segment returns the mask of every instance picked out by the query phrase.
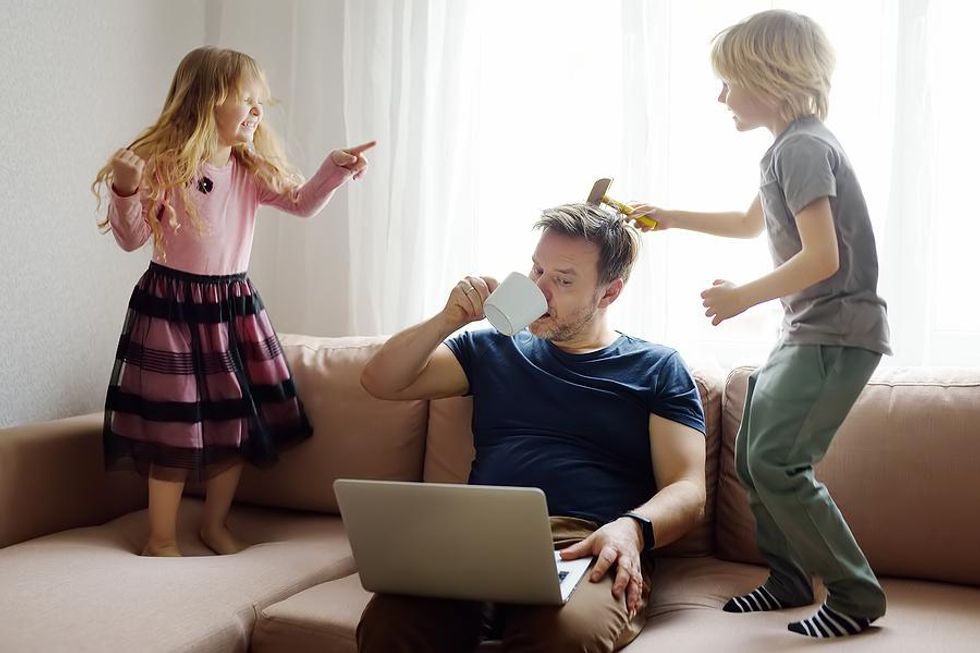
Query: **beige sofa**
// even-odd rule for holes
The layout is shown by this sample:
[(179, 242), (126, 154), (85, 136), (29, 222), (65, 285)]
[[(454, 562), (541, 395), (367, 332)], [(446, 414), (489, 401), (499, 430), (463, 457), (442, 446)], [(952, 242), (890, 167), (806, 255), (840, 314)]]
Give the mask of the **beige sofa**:
[[(381, 339), (284, 336), (284, 345), (315, 428), (314, 439), (287, 453), (274, 469), (245, 474), (231, 525), (256, 545), (235, 556), (210, 556), (194, 535), (201, 500), (187, 497), (181, 512), (180, 540), (186, 559), (149, 559), (136, 556), (145, 534), (145, 484), (128, 474), (105, 474), (101, 462), (100, 417), (96, 415), (0, 430), (0, 651), (161, 651), (354, 652), (354, 628), (369, 596), (360, 586), (330, 484), (340, 476), (436, 481), (464, 481), (471, 454), (468, 399), (396, 403), (372, 399), (359, 387), (359, 372)], [(817, 473), (830, 488), (883, 582), (889, 598), (889, 612), (870, 633), (831, 644), (833, 651), (980, 651), (980, 370), (907, 370), (880, 372), (865, 391)], [(821, 644), (786, 632), (785, 623), (813, 611), (809, 608), (769, 614), (733, 615), (719, 610), (726, 597), (760, 583), (765, 574), (754, 547), (752, 519), (734, 473), (732, 454), (749, 369), (736, 369), (724, 380), (697, 375), (708, 420), (707, 504), (704, 524), (660, 556), (646, 630), (627, 650), (637, 653), (648, 651), (800, 651)]]

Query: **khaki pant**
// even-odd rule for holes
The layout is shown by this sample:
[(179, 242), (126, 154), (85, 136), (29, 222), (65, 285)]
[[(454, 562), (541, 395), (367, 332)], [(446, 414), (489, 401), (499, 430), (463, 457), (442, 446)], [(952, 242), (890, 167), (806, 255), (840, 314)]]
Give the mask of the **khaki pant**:
[(765, 365), (750, 376), (742, 422), (737, 436), (735, 458), (737, 474), (746, 489), (757, 524), (757, 546), (770, 565), (770, 576), (765, 585), (774, 596), (792, 606), (812, 602), (811, 573), (819, 576), (827, 587), (829, 607), (850, 616), (875, 619), (885, 614), (886, 598), (864, 555), (825, 486), (814, 478), (813, 466), (823, 458), (835, 434), (880, 360), (881, 355), (861, 348), (818, 345), (784, 345), (776, 348)]
[[(497, 605), (496, 610), (503, 623), (501, 639), (505, 650), (526, 653), (612, 652), (621, 649), (637, 636), (645, 623), (653, 564), (644, 555), (642, 567), (644, 583), (640, 607), (631, 621), (628, 616), (624, 596), (616, 601), (611, 592), (616, 566), (600, 582), (592, 583), (586, 574), (565, 606)], [(474, 650), (480, 640), (485, 605), (479, 602), (462, 601), (376, 594), (365, 609), (357, 629), (358, 650), (362, 652), (391, 653), (463, 653)], [(593, 522), (567, 517), (551, 517), (551, 525), (555, 549), (562, 548), (584, 539), (597, 528)]]

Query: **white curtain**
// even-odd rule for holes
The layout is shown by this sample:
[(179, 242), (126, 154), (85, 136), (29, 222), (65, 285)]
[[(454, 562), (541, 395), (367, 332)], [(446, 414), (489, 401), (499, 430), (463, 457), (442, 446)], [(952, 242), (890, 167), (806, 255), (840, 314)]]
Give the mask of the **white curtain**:
[[(290, 109), (278, 118), (308, 171), (331, 146), (378, 138), (369, 175), (339, 196), (315, 224), (298, 226), (274, 217), (256, 250), (256, 273), (271, 283), (266, 296), (280, 329), (329, 334), (389, 334), (435, 313), (460, 275), (526, 271), (536, 236), (530, 228), (542, 208), (584, 199), (596, 177), (613, 176), (612, 196), (675, 208), (717, 210), (747, 207), (758, 188), (758, 163), (771, 138), (764, 132), (737, 133), (716, 97), (719, 89), (708, 60), (709, 39), (720, 29), (754, 12), (776, 6), (810, 14), (824, 26), (838, 57), (828, 124), (844, 144), (862, 182), (876, 230), (881, 271), (879, 290), (889, 305), (895, 355), (886, 365), (980, 365), (980, 308), (972, 285), (980, 223), (971, 193), (980, 139), (968, 113), (980, 106), (969, 45), (980, 11), (974, 3), (922, 0), (760, 2), (747, 0), (337, 0), (325, 3), (221, 3), (215, 41), (251, 52), (267, 66), (271, 84)], [(776, 337), (780, 314), (777, 301), (758, 307), (716, 328), (704, 318), (698, 293), (718, 277), (743, 283), (772, 269), (765, 240), (737, 241), (673, 231), (645, 235), (643, 253), (625, 294), (610, 311), (616, 328), (678, 348), (692, 365), (722, 368), (763, 360)], [(280, 24), (284, 33), (255, 52), (248, 33)]]

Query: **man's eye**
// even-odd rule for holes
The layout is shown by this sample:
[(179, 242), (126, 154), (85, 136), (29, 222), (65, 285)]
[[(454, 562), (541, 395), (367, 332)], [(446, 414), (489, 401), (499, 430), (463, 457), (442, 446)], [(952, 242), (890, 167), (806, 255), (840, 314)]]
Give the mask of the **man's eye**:
[(559, 278), (557, 281), (559, 285), (566, 286), (570, 285), (572, 282), (570, 281), (572, 280)]

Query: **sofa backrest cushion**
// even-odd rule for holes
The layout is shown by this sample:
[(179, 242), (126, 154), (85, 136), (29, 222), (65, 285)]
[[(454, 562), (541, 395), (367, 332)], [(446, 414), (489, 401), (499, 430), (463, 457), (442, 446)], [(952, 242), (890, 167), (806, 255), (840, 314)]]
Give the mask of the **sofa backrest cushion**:
[(334, 480), (342, 477), (421, 481), (428, 407), (426, 401), (386, 401), (373, 398), (360, 386), (360, 374), (365, 364), (384, 342), (384, 338), (345, 337), (325, 338), (295, 335), (280, 335), (281, 341), (301, 399), (315, 431), (311, 438), (284, 453), (275, 465), (267, 469), (246, 468), (237, 494), (238, 500), (261, 505), (336, 513), (337, 505), (332, 486)]
[[(826, 485), (877, 574), (980, 585), (980, 419), (980, 370), (917, 369), (880, 370), (872, 379), (842, 425), (824, 460), (815, 467), (816, 477)], [(728, 560), (765, 564), (756, 549), (754, 520), (734, 468), (734, 442), (741, 419), (750, 368), (738, 368), (728, 376), (723, 401), (723, 428), (717, 521), (718, 556)]]
[[(424, 479), (428, 482), (466, 483), (474, 455), (471, 426), (472, 416), (472, 399), (468, 397), (435, 400), (430, 403), (429, 421), (424, 468)], [(706, 476), (707, 498), (704, 516), (697, 527), (680, 540), (662, 549), (659, 553), (666, 555), (709, 555), (713, 550), (714, 499), (718, 472), (718, 456), (721, 432), (721, 381), (709, 375), (695, 372), (694, 376), (700, 392), (705, 411), (707, 432), (706, 447)]]
[(34, 423), (0, 430), (0, 548), (39, 536), (82, 526), (93, 526), (146, 506), (147, 482), (136, 474), (123, 471), (107, 473), (104, 466), (102, 440), (103, 414), (98, 413), (53, 421)]

